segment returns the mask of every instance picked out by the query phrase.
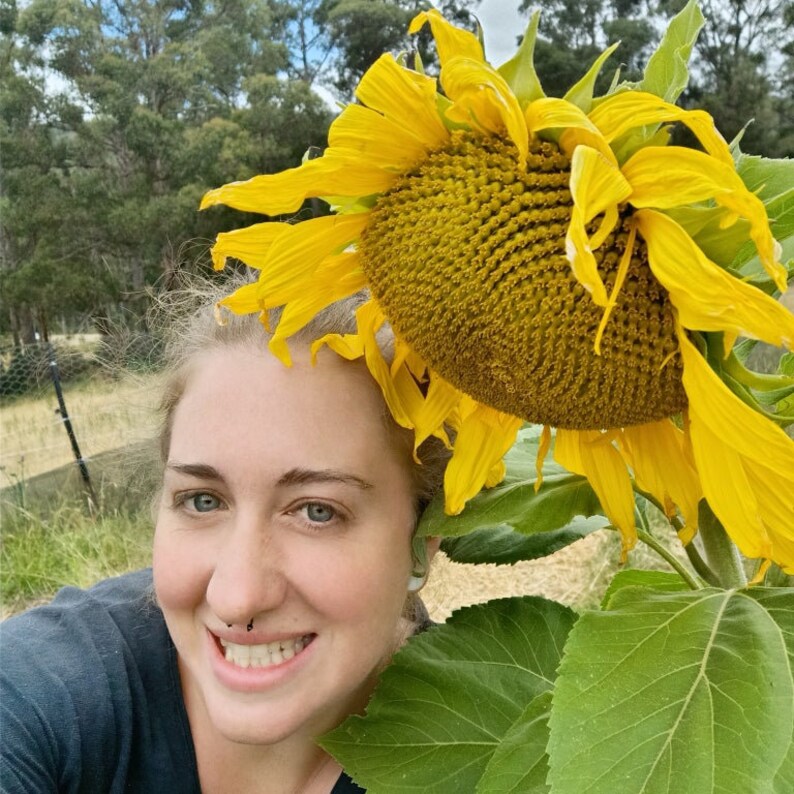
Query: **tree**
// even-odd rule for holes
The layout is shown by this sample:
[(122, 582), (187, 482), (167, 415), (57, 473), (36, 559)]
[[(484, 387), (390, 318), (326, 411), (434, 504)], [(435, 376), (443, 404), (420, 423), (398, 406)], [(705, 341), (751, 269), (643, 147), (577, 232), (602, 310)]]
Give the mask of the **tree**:
[(117, 299), (139, 317), (145, 313), (141, 302), (144, 288), (158, 280), (177, 260), (194, 258), (196, 249), (183, 250), (184, 240), (209, 237), (243, 220), (223, 212), (197, 213), (198, 199), (208, 187), (297, 164), (309, 145), (323, 145), (331, 113), (304, 83), (284, 77), (288, 64), (282, 8), (269, 0), (125, 0), (35, 0), (18, 11), (13, 4), (2, 18), (7, 30), (3, 63), (9, 79), (3, 85), (3, 153), (11, 167), (4, 170), (3, 200), (12, 210), (3, 213), (4, 251), (3, 291), (9, 308), (35, 304), (37, 312), (87, 311), (95, 315), (105, 313)]

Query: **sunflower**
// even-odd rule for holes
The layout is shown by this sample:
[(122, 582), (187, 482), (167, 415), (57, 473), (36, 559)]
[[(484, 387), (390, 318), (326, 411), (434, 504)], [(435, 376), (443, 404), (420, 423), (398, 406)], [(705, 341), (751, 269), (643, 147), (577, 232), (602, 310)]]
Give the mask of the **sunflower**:
[[(544, 425), (538, 472), (556, 427), (555, 459), (589, 480), (628, 551), (636, 541), (632, 479), (671, 515), (681, 513), (685, 543), (696, 532), (699, 500), (704, 497), (742, 552), (794, 568), (794, 444), (770, 417), (736, 396), (722, 373), (738, 335), (792, 347), (794, 317), (774, 298), (710, 260), (676, 216), (676, 208), (711, 207), (723, 228), (739, 229), (753, 243), (766, 273), (779, 291), (786, 290), (786, 274), (761, 201), (737, 175), (730, 149), (706, 112), (679, 107), (654, 94), (627, 85), (594, 100), (593, 83), (611, 47), (563, 98), (545, 97), (531, 66), (536, 20), (515, 57), (498, 70), (486, 62), (480, 40), (431, 9), (413, 18), (410, 33), (429, 23), (439, 54), (441, 94), (437, 80), (385, 54), (363, 75), (352, 103), (333, 121), (325, 154), (293, 169), (219, 187), (203, 197), (202, 208), (217, 204), (269, 215), (292, 213), (309, 197), (324, 197), (337, 213), (296, 223), (267, 222), (219, 235), (211, 253), (217, 269), (231, 256), (260, 271), (259, 279), (221, 300), (222, 307), (239, 314), (284, 307), (269, 347), (289, 366), (288, 339), (322, 308), (367, 286), (372, 298), (357, 311), (357, 334), (327, 337), (320, 341), (347, 359), (364, 358), (397, 422), (415, 432), (416, 445), (454, 429), (454, 450), (445, 475), (445, 509), (451, 515), (461, 511), (470, 497), (504, 477), (503, 458), (524, 421)], [(394, 360), (384, 362), (374, 338), (388, 321), (397, 337)], [(669, 145), (667, 126), (675, 121), (688, 127), (701, 149)]]

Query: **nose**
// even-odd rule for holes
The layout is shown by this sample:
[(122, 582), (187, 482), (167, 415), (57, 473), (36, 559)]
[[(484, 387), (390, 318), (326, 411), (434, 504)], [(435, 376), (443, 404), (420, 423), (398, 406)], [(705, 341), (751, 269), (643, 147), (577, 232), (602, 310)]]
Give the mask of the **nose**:
[(283, 555), (280, 551), (277, 534), (271, 530), (260, 516), (241, 514), (235, 517), (232, 531), (226, 536), (223, 546), (219, 549), (213, 571), (206, 592), (207, 603), (215, 615), (225, 624), (245, 625), (262, 613), (277, 609), (284, 601), (289, 587), (283, 564)]

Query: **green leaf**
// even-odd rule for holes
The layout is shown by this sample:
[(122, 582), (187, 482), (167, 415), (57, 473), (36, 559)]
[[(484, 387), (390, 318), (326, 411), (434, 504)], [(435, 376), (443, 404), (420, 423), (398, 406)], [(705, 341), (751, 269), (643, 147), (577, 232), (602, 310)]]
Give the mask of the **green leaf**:
[(456, 562), (474, 564), (488, 563), (500, 565), (513, 564), (520, 561), (538, 559), (552, 554), (608, 524), (608, 520), (601, 516), (588, 518), (576, 517), (562, 529), (544, 531), (533, 534), (518, 533), (508, 526), (499, 526), (479, 529), (460, 537), (449, 537), (442, 540), (441, 548), (449, 558)]
[[(565, 528), (577, 516), (587, 517), (603, 514), (599, 501), (585, 478), (570, 473), (554, 461), (552, 451), (546, 456), (542, 468), (544, 478), (542, 487), (535, 493), (536, 465), (541, 428), (537, 426), (527, 426), (520, 430), (516, 441), (505, 457), (506, 475), (504, 481), (495, 488), (484, 490), (471, 500), (464, 511), (458, 516), (445, 515), (442, 496), (433, 501), (424, 512), (417, 531), (423, 536), (461, 536), (482, 529), (499, 530), (499, 535), (507, 540), (506, 532), (514, 530), (528, 535)], [(563, 535), (549, 541), (550, 546), (560, 542)], [(570, 535), (569, 543), (581, 536)]]
[(546, 782), (548, 771), (548, 760), (546, 749), (548, 738), (548, 720), (552, 699), (551, 692), (547, 691), (533, 699), (496, 749), (476, 789), (476, 794), (547, 794), (550, 790)]
[(427, 536), (461, 536), (480, 529), (511, 529), (521, 533), (532, 534), (563, 528), (577, 516), (589, 517), (602, 514), (602, 509), (595, 494), (585, 478), (573, 474), (567, 475), (556, 475), (545, 478), (540, 489), (536, 493), (533, 481), (501, 485), (478, 494), (458, 517), (444, 514), (443, 503), (435, 499), (423, 514), (418, 530), (420, 534)]
[(620, 571), (614, 576), (602, 600), (602, 608), (608, 608), (612, 598), (618, 591), (626, 587), (644, 587), (659, 591), (666, 591), (673, 592), (690, 590), (687, 585), (677, 573), (652, 570), (642, 570), (630, 569)]
[(447, 622), (413, 638), (394, 658), (393, 662), (384, 672), (364, 717), (352, 716), (320, 742), (363, 787), (381, 794), (422, 791), (426, 794), (473, 792), (502, 739), (510, 734), (527, 706), (540, 694), (551, 689), (567, 635), (576, 618), (572, 610), (542, 598), (524, 597), (497, 600), (456, 611)]
[(643, 78), (637, 86), (641, 90), (655, 94), (669, 102), (674, 103), (688, 84), (689, 78), (688, 63), (692, 49), (705, 20), (695, 0), (690, 0), (684, 8), (671, 21), (657, 49), (650, 58), (645, 68)]
[(517, 98), (522, 108), (526, 108), (529, 103), (545, 96), (534, 66), (534, 52), (538, 29), (539, 19), (539, 12), (535, 12), (532, 16), (518, 51), (511, 59), (498, 68), (498, 71), (508, 84)]
[[(752, 591), (760, 604), (765, 607), (781, 629), (785, 636), (789, 658), (790, 668), (794, 672), (794, 620), (792, 590), (787, 588), (765, 588)], [(794, 726), (792, 732), (792, 740), (789, 744), (787, 753), (773, 780), (773, 794), (790, 794), (794, 789)]]
[(749, 190), (754, 193), (765, 203), (786, 193), (791, 193), (794, 182), (794, 160), (786, 159), (772, 159), (742, 154), (736, 164), (736, 169), (739, 175)]
[(584, 614), (571, 632), (554, 694), (549, 743), (550, 781), (555, 794), (651, 794), (675, 792), (706, 794), (771, 791), (773, 779), (789, 754), (794, 722), (794, 690), (790, 658), (794, 628), (794, 590), (756, 588), (745, 591), (704, 590), (684, 593), (658, 593), (643, 587), (625, 587), (613, 596), (610, 611)]
[(794, 377), (794, 352), (787, 352), (779, 359), (777, 370), (778, 374), (780, 374)]

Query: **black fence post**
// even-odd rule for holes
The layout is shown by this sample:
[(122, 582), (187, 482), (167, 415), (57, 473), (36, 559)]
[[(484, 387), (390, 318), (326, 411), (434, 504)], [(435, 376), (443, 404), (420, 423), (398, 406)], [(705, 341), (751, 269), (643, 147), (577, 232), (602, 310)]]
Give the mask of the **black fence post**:
[(79, 468), (82, 480), (87, 496), (88, 508), (90, 513), (94, 512), (97, 502), (86, 463), (81, 454), (79, 446), (66, 406), (61, 385), (60, 375), (54, 348), (52, 344), (48, 341), (46, 345), (50, 375), (53, 383), (59, 406), (58, 410), (70, 441), (73, 453)]

